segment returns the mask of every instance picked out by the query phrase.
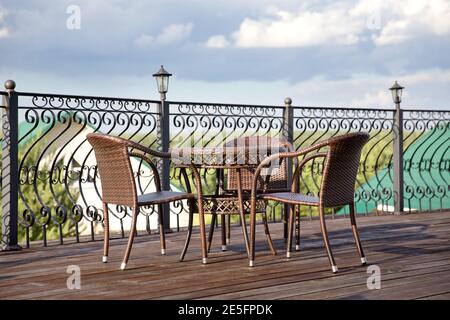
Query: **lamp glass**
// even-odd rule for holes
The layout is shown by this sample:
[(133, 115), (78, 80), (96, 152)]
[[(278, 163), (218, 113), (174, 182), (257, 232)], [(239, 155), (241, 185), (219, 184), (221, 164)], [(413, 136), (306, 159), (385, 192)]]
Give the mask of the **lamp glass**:
[(158, 91), (161, 93), (167, 93), (168, 89), (168, 87), (169, 77), (165, 75), (159, 75), (155, 77), (157, 82)]
[(402, 94), (402, 90), (401, 88), (391, 89), (392, 96), (394, 103), (399, 103), (401, 102)]
[(397, 93), (395, 89), (393, 89), (392, 91), (391, 89), (392, 98), (395, 104), (396, 102), (397, 104)]
[(161, 91), (161, 92), (166, 93), (167, 93), (169, 84), (169, 76), (163, 76), (162, 79), (161, 84), (162, 82)]
[(397, 92), (397, 98), (399, 103), (401, 102), (402, 96), (402, 90), (404, 89), (400, 88), (402, 89), (398, 89)]
[(156, 78), (157, 84), (157, 86), (159, 93), (163, 94), (167, 93), (168, 90), (169, 78), (172, 74), (168, 73), (164, 68), (162, 64), (161, 67), (159, 71), (152, 75)]
[(402, 94), (402, 90), (405, 89), (395, 81), (394, 85), (390, 88), (392, 96), (394, 103), (401, 103)]

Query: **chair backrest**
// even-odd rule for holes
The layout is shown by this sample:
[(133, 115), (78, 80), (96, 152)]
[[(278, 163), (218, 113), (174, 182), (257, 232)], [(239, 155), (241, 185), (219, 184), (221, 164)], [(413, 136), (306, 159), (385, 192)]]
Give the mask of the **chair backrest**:
[[(270, 150), (271, 147), (284, 147), (292, 150), (291, 146), (286, 139), (282, 138), (263, 136), (246, 136), (242, 137), (236, 138), (225, 143), (224, 147), (231, 147), (235, 146), (242, 147), (257, 146), (264, 150), (265, 149)], [(277, 170), (270, 175), (268, 180), (261, 179), (258, 183), (257, 189), (260, 191), (269, 191), (273, 192), (278, 191), (284, 191), (288, 189), (287, 174), (287, 161), (284, 159), (280, 164), (279, 170)], [(241, 169), (242, 189), (246, 191), (251, 190), (254, 176), (254, 170), (246, 169)], [(227, 183), (226, 190), (237, 190), (237, 178), (235, 169), (229, 169), (227, 175)]]
[(361, 151), (369, 138), (369, 134), (361, 132), (359, 133), (351, 133), (335, 137), (329, 139), (327, 144), (328, 148), (327, 156), (323, 173), (320, 194), (322, 201), (325, 206), (334, 206), (348, 204), (354, 202), (354, 195), (356, 178), (360, 162)]
[(133, 207), (136, 205), (137, 195), (134, 176), (129, 156), (128, 149), (127, 140), (117, 137), (110, 136), (102, 134), (91, 133), (87, 135), (87, 139), (94, 149), (95, 155), (97, 162), (97, 168), (100, 175), (102, 190), (102, 201), (108, 203)]

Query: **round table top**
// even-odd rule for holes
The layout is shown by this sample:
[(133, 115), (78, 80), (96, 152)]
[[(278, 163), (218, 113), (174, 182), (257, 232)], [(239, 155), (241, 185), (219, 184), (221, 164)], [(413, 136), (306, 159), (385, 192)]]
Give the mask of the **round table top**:
[(169, 150), (172, 156), (172, 161), (175, 166), (180, 167), (187, 167), (193, 165), (197, 167), (208, 168), (236, 168), (240, 167), (245, 168), (257, 167), (261, 161), (270, 155), (282, 152), (286, 152), (289, 150), (285, 147), (279, 146), (270, 146), (266, 147), (256, 146), (238, 146), (234, 147), (191, 147), (174, 148)]

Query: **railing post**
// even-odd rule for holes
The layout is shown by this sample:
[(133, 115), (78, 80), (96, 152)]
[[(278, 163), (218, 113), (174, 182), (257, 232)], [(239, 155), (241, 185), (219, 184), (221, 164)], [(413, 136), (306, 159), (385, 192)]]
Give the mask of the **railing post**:
[(18, 244), (18, 151), (18, 98), (17, 94), (14, 90), (16, 85), (13, 80), (7, 80), (4, 85), (9, 96), (3, 96), (5, 109), (2, 109), (2, 131), (3, 135), (2, 148), (2, 234), (1, 247), (3, 251), (21, 250), (21, 248)]
[[(283, 118), (283, 138), (287, 139), (287, 141), (293, 145), (293, 135), (294, 137), (293, 130), (294, 132), (293, 127), (294, 127), (293, 123), (294, 119), (293, 118), (292, 99), (288, 97), (284, 99), (285, 106)], [(289, 184), (291, 183), (292, 175), (292, 165), (289, 165), (288, 168), (288, 180)], [(292, 160), (291, 163), (292, 164)]]
[[(163, 152), (168, 152), (169, 148), (170, 140), (170, 119), (169, 104), (166, 100), (165, 94), (161, 94), (160, 115), (160, 138), (161, 148)], [(164, 158), (162, 162), (161, 172), (161, 176), (162, 190), (170, 190), (170, 159)], [(170, 204), (163, 204), (163, 210), (164, 228), (166, 232), (170, 232)]]
[[(283, 136), (287, 141), (293, 145), (293, 136), (294, 136), (293, 132), (294, 124), (293, 126), (294, 120), (293, 118), (292, 99), (288, 97), (284, 99), (285, 107), (283, 117)], [(288, 225), (289, 209), (286, 204), (284, 207), (284, 238), (287, 239), (288, 231)], [(292, 181), (292, 159), (288, 159), (287, 178), (287, 184), (290, 189)]]
[(404, 185), (403, 176), (403, 112), (400, 107), (400, 102), (397, 100), (394, 118), (394, 136), (393, 159), (393, 175), (394, 197), (394, 209), (395, 213), (400, 213), (404, 211), (404, 204), (403, 183)]

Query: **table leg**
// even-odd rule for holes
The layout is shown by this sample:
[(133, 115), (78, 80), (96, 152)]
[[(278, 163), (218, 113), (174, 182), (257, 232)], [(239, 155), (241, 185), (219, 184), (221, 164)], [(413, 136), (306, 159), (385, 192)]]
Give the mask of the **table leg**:
[(239, 211), (242, 223), (242, 228), (248, 256), (250, 257), (250, 249), (248, 233), (247, 229), (246, 224), (243, 200), (242, 180), (241, 173), (241, 169), (237, 167), (236, 171), (237, 181), (237, 188), (239, 207)]
[(231, 244), (231, 215), (227, 215), (226, 232), (226, 243), (227, 245)]
[(222, 251), (226, 251), (227, 249), (226, 234), (227, 230), (226, 223), (226, 216), (225, 214), (221, 214), (221, 227), (222, 245)]
[(202, 262), (203, 264), (207, 264), (207, 244), (206, 237), (205, 224), (203, 204), (203, 199), (201, 179), (200, 175), (196, 167), (192, 165), (190, 168), (192, 170), (194, 178), (197, 193), (198, 209), (199, 218), (200, 236), (201, 240)]
[[(216, 187), (215, 196), (219, 196), (221, 192), (221, 190), (224, 190), (224, 170), (222, 169), (217, 169), (216, 172)], [(226, 222), (225, 218), (226, 218), (224, 214), (221, 214), (221, 233), (222, 247), (222, 251), (227, 251), (226, 232)], [(217, 209), (215, 213), (217, 216)]]
[(284, 214), (283, 225), (284, 223), (284, 238), (285, 242), (287, 242), (288, 234), (289, 218), (290, 214), (289, 216), (290, 209), (289, 211), (289, 205), (285, 203), (283, 206)]

